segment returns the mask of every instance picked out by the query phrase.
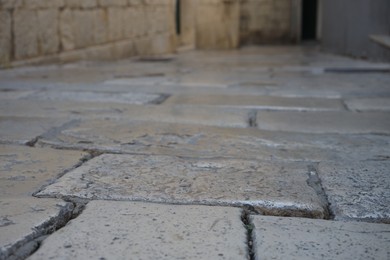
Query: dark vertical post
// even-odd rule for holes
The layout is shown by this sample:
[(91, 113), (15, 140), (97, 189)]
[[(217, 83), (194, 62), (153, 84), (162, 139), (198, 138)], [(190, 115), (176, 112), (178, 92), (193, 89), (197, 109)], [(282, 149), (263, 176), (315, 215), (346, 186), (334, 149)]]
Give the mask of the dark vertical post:
[(317, 25), (318, 1), (316, 0), (302, 0), (302, 31), (301, 29), (302, 35), (301, 33), (302, 40), (315, 40), (317, 37)]
[(179, 35), (181, 34), (181, 0), (176, 0), (176, 34)]

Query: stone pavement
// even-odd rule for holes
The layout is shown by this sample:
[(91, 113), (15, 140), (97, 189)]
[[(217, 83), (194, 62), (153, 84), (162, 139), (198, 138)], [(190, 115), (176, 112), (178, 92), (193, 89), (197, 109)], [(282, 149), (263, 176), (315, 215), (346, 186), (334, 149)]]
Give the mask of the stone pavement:
[(248, 47), (237, 51), (186, 52), (161, 58), (137, 59), (98, 63), (84, 62), (73, 64), (21, 68), (0, 71), (0, 259), (302, 259), (390, 259), (390, 83), (389, 64), (374, 63), (321, 53), (314, 47)]

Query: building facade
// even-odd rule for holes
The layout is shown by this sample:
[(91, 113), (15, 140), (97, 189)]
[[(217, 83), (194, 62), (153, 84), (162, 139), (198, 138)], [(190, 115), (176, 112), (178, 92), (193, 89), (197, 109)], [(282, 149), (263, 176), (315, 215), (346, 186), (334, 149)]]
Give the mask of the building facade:
[[(369, 34), (390, 34), (390, 2), (385, 0), (211, 0), (0, 0), (0, 67), (6, 67), (30, 64), (67, 62), (88, 59), (115, 59), (143, 55), (156, 55), (174, 52), (181, 49), (229, 49), (248, 44), (298, 43), (302, 40), (323, 40), (325, 48), (350, 55), (379, 58), (387, 56), (388, 52), (369, 40)], [(359, 8), (348, 8), (352, 5)]]

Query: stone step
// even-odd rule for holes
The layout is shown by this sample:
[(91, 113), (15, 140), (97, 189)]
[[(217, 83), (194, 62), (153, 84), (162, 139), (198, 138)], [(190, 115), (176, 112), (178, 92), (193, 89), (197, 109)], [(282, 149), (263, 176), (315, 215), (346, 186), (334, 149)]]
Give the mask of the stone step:
[(302, 132), (305, 133), (328, 133), (351, 134), (363, 134), (367, 133), (378, 134), (390, 134), (390, 114), (385, 112), (366, 112), (362, 113), (344, 112), (340, 111), (336, 112), (304, 112), (306, 113), (289, 111), (258, 111), (257, 116), (257, 124), (260, 129), (274, 131)]
[(116, 200), (145, 201), (180, 204), (199, 204), (225, 206), (239, 206), (250, 205), (260, 212), (276, 215), (303, 216), (318, 218), (323, 218), (327, 216), (325, 203), (308, 183), (309, 175), (309, 164), (300, 162), (278, 162), (256, 161), (233, 159), (194, 159), (171, 156), (129, 155), (123, 155), (103, 154), (91, 160), (60, 178), (57, 182), (50, 185), (36, 195), (44, 197), (78, 198), (96, 200)]
[(43, 136), (38, 143), (40, 145), (71, 149), (85, 149), (113, 153), (153, 154), (172, 155), (196, 158), (217, 158), (215, 157), (272, 160), (311, 161), (317, 162), (327, 160), (349, 159), (370, 160), (380, 159), (390, 153), (390, 139), (385, 136), (373, 135), (353, 135), (319, 134), (276, 132), (264, 131), (254, 128), (233, 128), (152, 122), (117, 120), (82, 120), (66, 127), (53, 134)]
[(213, 107), (215, 108), (191, 106), (182, 106), (178, 105), (174, 106), (144, 105), (125, 104), (119, 103), (93, 102), (38, 101), (26, 100), (20, 100), (16, 103), (11, 101), (0, 102), (0, 116), (15, 117), (62, 117), (74, 119), (97, 118), (103, 119), (134, 120), (175, 123), (206, 125), (229, 127), (238, 127), (243, 128), (248, 127), (248, 114), (249, 110), (244, 109)]
[(355, 220), (390, 223), (390, 180), (389, 176), (390, 166), (389, 156), (373, 161), (346, 161), (348, 160), (334, 162), (330, 161), (326, 162), (320, 162), (318, 168), (318, 174), (322, 182), (322, 186), (327, 196), (332, 211), (336, 220)]
[(198, 95), (190, 94), (181, 94), (177, 95), (173, 95), (164, 102), (164, 104), (196, 105), (200, 105), (228, 107), (236, 107), (252, 109), (277, 110), (309, 111), (336, 111), (344, 109), (342, 102), (338, 99), (312, 98), (301, 98), (297, 97), (293, 98), (283, 97), (261, 96), (247, 95), (205, 95), (196, 94)]
[(39, 243), (34, 240), (51, 232), (58, 228), (62, 227), (72, 217), (73, 204), (53, 199), (39, 199), (30, 197), (14, 198), (6, 198), (2, 197), (0, 200), (0, 259), (24, 259), (39, 247)]
[(51, 183), (68, 170), (71, 169), (81, 162), (88, 154), (80, 151), (68, 151), (45, 148), (34, 148), (23, 146), (0, 145), (0, 198), (29, 197), (43, 186)]
[(113, 259), (225, 259), (247, 259), (246, 231), (241, 221), (241, 210), (234, 208), (199, 206), (186, 206), (128, 202), (104, 201), (91, 201), (83, 212), (77, 219), (72, 220), (67, 226), (47, 238), (37, 252), (32, 255), (29, 259)]
[(35, 141), (35, 139), (51, 129), (59, 127), (69, 121), (68, 119), (64, 118), (59, 118), (25, 117), (8, 117), (0, 116), (0, 143), (7, 144), (28, 144)]
[(266, 216), (251, 216), (254, 227), (252, 233), (254, 238), (253, 247), (256, 255), (255, 259), (291, 259), (308, 260), (315, 259), (334, 260), (357, 259), (361, 260), (370, 259), (389, 259), (390, 255), (389, 245), (390, 237), (390, 225), (355, 222), (344, 222), (296, 218), (285, 218)]

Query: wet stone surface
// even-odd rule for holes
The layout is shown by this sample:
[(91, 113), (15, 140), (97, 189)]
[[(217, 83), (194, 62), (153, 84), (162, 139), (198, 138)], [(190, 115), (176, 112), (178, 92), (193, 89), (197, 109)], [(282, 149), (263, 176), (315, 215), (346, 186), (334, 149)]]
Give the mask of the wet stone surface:
[(359, 220), (375, 222), (382, 222), (390, 224), (390, 161), (386, 158), (379, 159), (376, 161), (362, 161), (358, 162), (354, 161), (334, 162), (321, 162), (319, 165), (319, 176), (322, 181), (322, 185), (328, 197), (330, 203), (330, 207), (334, 215), (336, 220)]
[(390, 226), (385, 224), (377, 224), (357, 222), (351, 222), (331, 221), (296, 218), (284, 218), (261, 216), (252, 216), (252, 222), (254, 225), (254, 246), (256, 259), (330, 259), (328, 260), (339, 259), (341, 260), (348, 259), (352, 260), (357, 259), (361, 260), (370, 259), (389, 259), (390, 255), (390, 251), (388, 246), (390, 241)]
[(308, 163), (291, 163), (242, 160), (234, 159), (188, 159), (170, 156), (122, 155), (113, 155), (105, 154), (95, 158), (60, 178), (57, 182), (47, 187), (36, 195), (43, 197), (75, 197), (88, 199), (119, 200), (130, 200), (188, 204), (224, 205), (237, 206), (250, 205), (258, 210), (267, 214), (298, 216), (308, 216), (316, 218), (324, 218), (326, 214), (323, 203), (314, 190), (307, 184), (308, 174)]
[(146, 203), (103, 201), (92, 201), (87, 206), (83, 214), (76, 219), (71, 221), (68, 225), (45, 240), (37, 252), (28, 259), (119, 259), (128, 257), (134, 259), (247, 259), (246, 231), (241, 221), (241, 210), (234, 208), (200, 206), (166, 205)]

